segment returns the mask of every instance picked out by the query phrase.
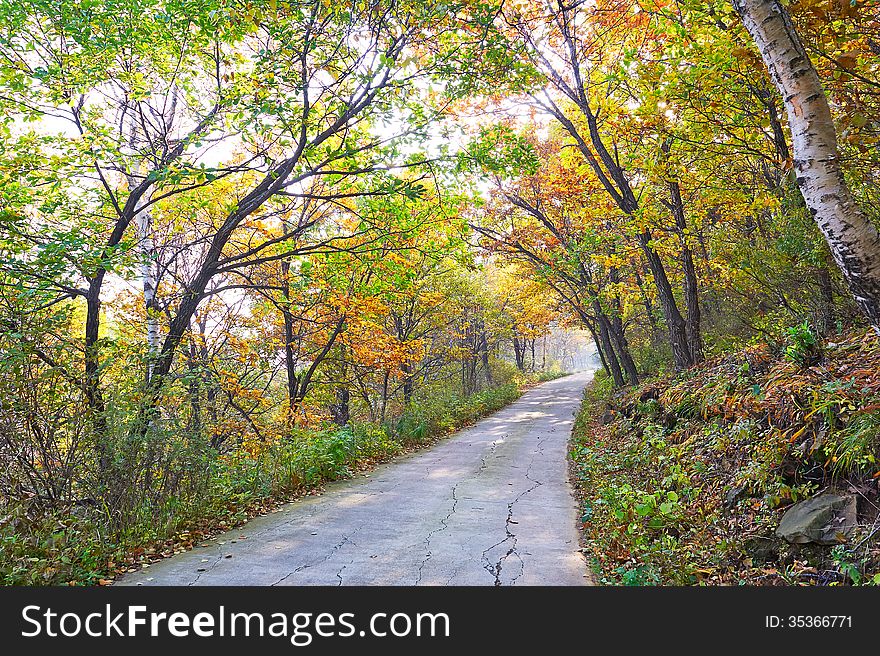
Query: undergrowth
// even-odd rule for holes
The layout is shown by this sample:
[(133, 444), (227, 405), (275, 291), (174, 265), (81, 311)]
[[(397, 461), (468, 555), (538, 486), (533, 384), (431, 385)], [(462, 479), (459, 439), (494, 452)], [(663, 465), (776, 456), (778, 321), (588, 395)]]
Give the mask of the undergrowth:
[[(880, 583), (880, 544), (878, 540), (878, 483), (880, 472), (880, 345), (872, 331), (820, 345), (800, 327), (791, 331), (789, 348), (776, 355), (766, 347), (755, 347), (714, 359), (677, 377), (652, 379), (633, 391), (615, 392), (602, 371), (587, 391), (571, 444), (572, 471), (582, 503), (581, 522), (599, 581), (615, 585), (766, 585), (811, 584), (830, 585)], [(774, 535), (781, 516), (792, 504), (828, 490), (855, 495), (858, 501), (858, 527), (844, 542), (834, 546), (788, 544)]]

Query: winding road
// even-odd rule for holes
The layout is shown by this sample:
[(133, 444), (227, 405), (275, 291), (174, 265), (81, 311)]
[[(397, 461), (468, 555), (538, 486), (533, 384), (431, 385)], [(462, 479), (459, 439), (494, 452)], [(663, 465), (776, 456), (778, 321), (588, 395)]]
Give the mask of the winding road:
[(579, 548), (576, 505), (568, 478), (566, 451), (576, 409), (592, 372), (582, 372), (536, 386), (506, 408), (426, 450), (385, 464), (366, 475), (328, 485), (323, 494), (298, 500), (192, 549), (122, 577), (115, 585), (582, 585), (591, 583)]

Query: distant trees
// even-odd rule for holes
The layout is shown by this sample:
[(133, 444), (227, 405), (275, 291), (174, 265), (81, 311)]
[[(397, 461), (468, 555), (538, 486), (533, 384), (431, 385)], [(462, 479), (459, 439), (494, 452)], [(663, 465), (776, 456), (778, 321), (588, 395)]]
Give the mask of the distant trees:
[[(630, 10), (629, 3), (602, 2), (592, 11), (586, 5), (549, 1), (535, 3), (526, 13), (517, 7), (505, 13), (505, 19), (514, 36), (527, 44), (527, 61), (546, 78), (548, 87), (532, 93), (533, 104), (552, 117), (566, 131), (603, 190), (621, 213), (635, 225), (631, 232), (643, 255), (649, 269), (668, 331), (668, 339), (676, 368), (686, 368), (703, 358), (699, 342), (699, 299), (693, 291), (697, 284), (695, 267), (686, 267), (686, 286), (690, 291), (686, 297), (691, 304), (689, 322), (683, 314), (671, 284), (667, 268), (654, 243), (653, 229), (640, 220), (640, 202), (633, 180), (636, 176), (620, 157), (620, 150), (627, 147), (627, 135), (610, 133), (602, 128), (606, 118), (619, 110), (614, 103), (627, 101), (626, 91), (615, 77), (606, 76), (612, 53), (632, 48), (647, 58), (661, 44), (637, 43), (638, 35), (644, 27), (646, 19)], [(683, 208), (673, 209), (676, 225), (686, 221)]]
[(619, 236), (608, 228), (608, 205), (594, 201), (596, 189), (586, 175), (574, 171), (558, 142), (532, 144), (523, 140), (517, 146), (534, 150), (542, 164), (534, 175), (524, 175), (512, 183), (496, 176), (497, 202), (489, 206), (482, 220), (474, 222), (474, 229), (486, 239), (486, 246), (492, 251), (519, 262), (554, 293), (592, 334), (607, 372), (618, 386), (637, 383), (640, 377), (625, 334), (626, 321), (630, 319), (624, 308), (632, 291), (621, 285), (622, 270), (627, 268), (631, 254), (624, 254)]

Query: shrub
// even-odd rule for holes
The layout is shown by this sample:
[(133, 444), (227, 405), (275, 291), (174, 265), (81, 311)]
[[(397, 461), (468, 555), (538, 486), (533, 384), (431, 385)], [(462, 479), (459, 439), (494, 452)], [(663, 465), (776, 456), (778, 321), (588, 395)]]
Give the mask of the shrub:
[(818, 338), (807, 321), (791, 327), (786, 330), (787, 337), (789, 342), (784, 351), (786, 358), (802, 367), (808, 367), (817, 363), (821, 357), (821, 348)]

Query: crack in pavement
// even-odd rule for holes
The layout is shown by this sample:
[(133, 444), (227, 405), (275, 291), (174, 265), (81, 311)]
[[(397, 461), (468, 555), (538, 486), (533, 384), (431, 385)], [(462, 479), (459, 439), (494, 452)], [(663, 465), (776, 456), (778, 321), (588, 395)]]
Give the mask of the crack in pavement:
[(342, 573), (346, 568), (349, 565), (353, 564), (354, 560), (355, 559), (351, 559), (348, 563), (343, 565), (336, 573), (336, 577), (338, 580), (337, 587), (343, 586), (343, 580)]
[(363, 524), (349, 535), (343, 535), (342, 540), (338, 543), (322, 558), (314, 562), (302, 565), (289, 572), (274, 582), (270, 584), (270, 588), (280, 584), (291, 576), (306, 569), (317, 566), (331, 559), (335, 553), (347, 543), (351, 543), (357, 545), (350, 539), (363, 528)]
[[(514, 554), (520, 563), (520, 573), (511, 579), (511, 586), (524, 574), (524, 561), (516, 549), (517, 541), (517, 536), (510, 528), (513, 521), (514, 506), (525, 496), (542, 485), (541, 481), (531, 478), (531, 471), (536, 458), (539, 454), (543, 456), (543, 443), (547, 438), (539, 439), (525, 473), (525, 478), (535, 484), (519, 494), (509, 505), (505, 526), (505, 538), (482, 552), (481, 561), (484, 562), (483, 566), (494, 578), (494, 586), (501, 586), (501, 572), (506, 560)], [(507, 552), (501, 556), (493, 566), (487, 554), (495, 548), (504, 544), (509, 541), (513, 541)]]
[(508, 437), (508, 434), (505, 434), (492, 442), (489, 451), (481, 456), (481, 460), (479, 468), (477, 470), (475, 475), (478, 475), (488, 468), (488, 459), (492, 456), (499, 445), (503, 443), (504, 439)]
[(424, 543), (425, 544), (426, 556), (421, 563), (418, 570), (418, 575), (414, 585), (417, 585), (421, 582), (424, 568), (432, 556), (430, 548), (430, 543), (433, 536), (449, 528), (447, 523), (455, 512), (459, 500), (456, 495), (457, 488), (464, 481), (461, 481), (451, 488), (451, 497), (453, 501), (452, 507), (447, 515), (440, 520), (440, 527), (431, 531), (426, 537)]
[(198, 568), (203, 571), (197, 571), (197, 576), (191, 582), (187, 584), (188, 587), (194, 585), (198, 582), (202, 575), (214, 568), (224, 559), (224, 555), (222, 553), (212, 564), (204, 568)]
[[(543, 482), (531, 477), (531, 472), (537, 455), (544, 456), (543, 444), (548, 438), (539, 438), (535, 452), (532, 457), (526, 470), (525, 477), (536, 484), (524, 492), (515, 499), (514, 504), (527, 494), (543, 485)], [(511, 579), (510, 585), (514, 585), (518, 579), (524, 575), (525, 565), (524, 561), (519, 553), (515, 552), (519, 560), (520, 562), (520, 571), (518, 575)], [(512, 517), (512, 503), (511, 506), (511, 512), (508, 518), (508, 525)], [(499, 560), (498, 569), (498, 573), (500, 577), (501, 563)], [(516, 542), (516, 538), (514, 538), (514, 544), (513, 549), (515, 550)]]
[(512, 539), (512, 544), (506, 553), (502, 555), (494, 566), (490, 564), (488, 558), (486, 558), (487, 566), (484, 567), (494, 576), (494, 586), (501, 586), (501, 574), (504, 563), (511, 555), (516, 555), (523, 567), (522, 559), (516, 551), (516, 547), (517, 539), (515, 534), (509, 530), (515, 501), (508, 504), (508, 513), (505, 525), (506, 538), (494, 546), (499, 546)]

